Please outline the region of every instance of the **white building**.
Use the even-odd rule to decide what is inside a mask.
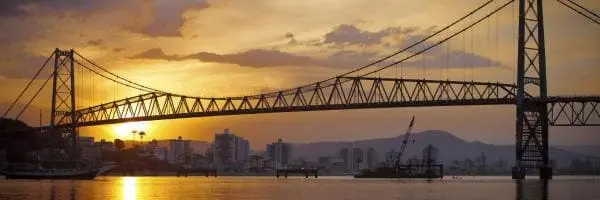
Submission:
[[[282,168],[287,166],[291,164],[292,152],[292,148],[291,144],[283,142],[282,139],[278,139],[278,141],[274,143],[266,145],[266,151],[269,158],[274,161],[275,168]]]
[[[168,161],[168,154],[169,152],[167,148],[166,147],[162,147],[158,145],[158,141],[154,140],[153,140],[147,144],[144,148],[147,153],[151,156],[154,157],[159,160]]]
[[[184,157],[186,153],[192,153],[192,149],[190,147],[190,140],[183,140],[181,136],[179,136],[177,140],[169,140],[170,149],[169,147],[167,158],[169,163],[180,163]]]
[[[374,148],[370,147],[369,149],[368,147],[366,154],[365,163],[367,168],[376,168],[378,164],[379,160],[378,159],[377,153]]]

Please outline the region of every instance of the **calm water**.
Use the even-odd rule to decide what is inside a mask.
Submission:
[[[215,178],[195,177],[180,178],[174,177],[99,177],[95,180],[83,181],[73,181],[0,180],[0,199],[144,199],[185,199],[260,200],[307,199],[311,200],[322,199],[437,199],[453,200],[474,199],[554,199],[558,200],[569,199],[600,199],[600,177],[558,177],[546,183],[537,179],[528,180],[518,183],[507,177],[464,177],[460,180],[449,179],[428,181],[422,180],[397,180],[355,179],[348,177],[324,177],[305,179],[298,177],[286,179],[277,179],[273,177],[219,177]]]

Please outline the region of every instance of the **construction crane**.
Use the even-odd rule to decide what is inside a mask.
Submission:
[[[401,164],[401,159],[403,155],[407,145],[409,139],[411,134],[411,132],[414,122],[415,117],[413,116],[411,120],[408,128],[405,134],[399,151],[397,155],[396,155],[394,167],[397,169],[398,169]],[[414,139],[413,142],[414,144]]]

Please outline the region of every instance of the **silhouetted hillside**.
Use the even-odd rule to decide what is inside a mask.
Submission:
[[[7,160],[12,161],[22,161],[26,159],[26,155],[28,151],[34,150],[38,150],[42,148],[44,144],[42,144],[42,138],[26,124],[22,121],[10,119],[0,118],[0,150],[7,150]],[[17,131],[19,132],[12,132]]]
[[[466,158],[474,159],[483,152],[486,156],[489,163],[502,159],[508,161],[509,165],[512,165],[515,157],[514,145],[500,145],[486,144],[478,141],[472,142],[465,141],[447,132],[435,130],[429,130],[413,134],[416,142],[409,141],[404,158],[410,158],[414,157],[421,158],[422,154],[421,151],[426,145],[431,144],[440,150],[440,157],[444,163],[450,163],[454,160],[463,160]],[[311,160],[315,160],[320,156],[331,156],[338,155],[340,149],[352,146],[365,149],[372,147],[378,152],[379,160],[383,160],[385,153],[392,149],[399,150],[403,135],[398,137],[353,141],[355,142],[322,142],[299,144],[294,144],[293,149],[294,157],[301,157]],[[587,155],[571,152],[560,148],[550,147],[550,158],[556,161],[557,167],[565,167],[569,165],[572,159],[578,158],[584,160],[589,159],[600,163],[600,159]]]

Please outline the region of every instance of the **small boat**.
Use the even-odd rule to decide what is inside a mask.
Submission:
[[[72,168],[53,168],[43,167],[39,164],[15,163],[7,165],[6,169],[0,169],[1,174],[5,175],[6,179],[85,179],[90,180],[103,173],[113,168],[115,165],[111,163],[98,167]]]

